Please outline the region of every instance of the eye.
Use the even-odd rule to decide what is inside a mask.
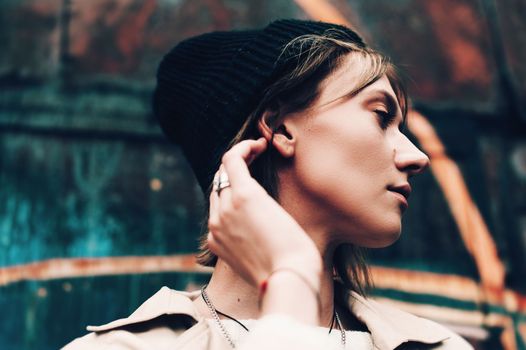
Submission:
[[[396,114],[382,109],[375,109],[374,112],[379,118],[379,121],[381,128],[385,130],[394,120],[396,116]]]

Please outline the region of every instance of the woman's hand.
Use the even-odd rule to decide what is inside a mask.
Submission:
[[[234,146],[223,157],[220,172],[226,172],[231,185],[218,191],[213,190],[210,196],[210,208],[208,244],[210,250],[225,262],[248,282],[256,286],[267,279],[272,272],[280,268],[291,268],[310,278],[313,284],[319,286],[319,276],[321,272],[321,256],[314,243],[300,226],[249,174],[248,164],[266,149],[267,143],[263,137],[258,140],[245,140]]]

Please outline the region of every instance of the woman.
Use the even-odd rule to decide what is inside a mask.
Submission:
[[[211,280],[201,291],[185,293],[163,288],[129,317],[101,326],[88,328],[92,333],[71,343],[66,349],[102,348],[113,349],[341,349],[472,349],[465,341],[437,324],[379,304],[364,297],[368,282],[367,269],[360,255],[360,247],[376,248],[390,245],[400,236],[402,216],[411,190],[408,179],[426,168],[429,160],[402,132],[407,109],[405,92],[393,66],[385,57],[366,46],[356,33],[345,27],[319,22],[280,20],[261,30],[208,33],[182,42],[166,55],[159,68],[153,109],[169,139],[181,146],[209,200],[208,231],[204,238],[199,259],[202,264],[215,267]]]

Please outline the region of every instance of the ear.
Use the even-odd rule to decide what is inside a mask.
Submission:
[[[258,129],[261,134],[268,142],[272,142],[272,146],[285,158],[289,158],[293,156],[295,151],[296,140],[287,119],[280,120],[275,117],[275,112],[266,110],[258,122]],[[277,120],[276,125],[272,125],[271,120]]]

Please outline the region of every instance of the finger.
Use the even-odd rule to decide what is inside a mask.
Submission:
[[[222,215],[226,210],[230,210],[231,206],[231,186],[230,186],[222,188],[219,192],[216,192],[217,206],[217,212],[220,219],[221,219]],[[228,178],[228,183],[230,180],[226,172],[226,170],[223,164],[221,164],[219,171],[219,173],[223,173],[222,177],[227,178]]]
[[[208,234],[207,239],[207,243],[208,249],[216,255],[218,255],[217,253],[219,249],[219,245],[212,231],[209,231]]]
[[[267,143],[263,137],[257,140],[244,140],[237,144],[224,155],[223,160],[224,169],[228,175],[230,183],[234,189],[238,186],[244,184],[242,183],[251,178],[248,166],[248,162],[254,159],[266,149]]]
[[[216,189],[214,185],[210,194],[209,199],[209,225],[208,225],[210,230],[216,229],[219,224],[219,201]],[[219,171],[215,173],[214,179],[214,183],[219,173]]]
[[[259,156],[267,149],[268,142],[267,141],[264,137],[258,138],[260,139],[254,140],[257,142],[256,146],[245,160],[248,166]]]

